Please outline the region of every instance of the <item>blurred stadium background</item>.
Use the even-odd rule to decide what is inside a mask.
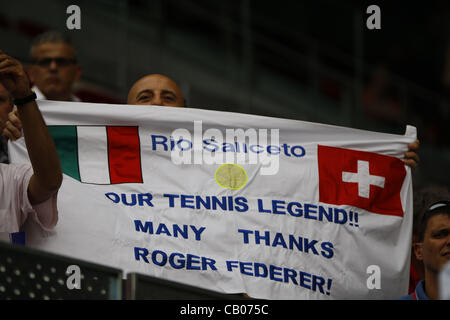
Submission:
[[[53,29],[68,32],[74,41],[84,73],[76,88],[77,94],[86,102],[124,103],[129,88],[142,74],[164,73],[179,83],[190,107],[255,114],[333,124],[391,133],[403,134],[407,123],[416,126],[421,144],[420,151],[421,163],[414,173],[414,187],[432,184],[450,185],[450,135],[448,131],[450,107],[450,2],[445,0],[429,2],[386,1],[382,2],[319,0],[315,1],[285,0],[94,0],[86,1],[47,0],[33,1],[16,0],[2,3],[0,10],[0,49],[27,63],[31,40],[40,33]],[[67,31],[66,26],[66,8],[73,3],[81,7],[81,30]],[[381,9],[381,30],[367,30],[366,25],[366,7],[377,3]]]

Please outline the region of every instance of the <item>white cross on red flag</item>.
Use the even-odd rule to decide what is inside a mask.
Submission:
[[[401,201],[400,193],[406,174],[404,163],[399,159],[395,157],[364,151],[360,151],[334,147],[318,145],[319,189],[319,201],[325,203],[337,205],[350,205],[374,213],[397,216],[403,217],[404,212]]]

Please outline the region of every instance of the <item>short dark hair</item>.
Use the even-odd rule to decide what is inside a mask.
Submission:
[[[76,51],[72,41],[69,35],[66,33],[58,32],[60,31],[51,30],[38,35],[38,36],[33,39],[30,49],[30,58],[33,58],[33,51],[36,46],[43,43],[59,43],[61,42],[66,44],[72,47],[74,51],[74,52],[76,56]]]
[[[444,214],[450,216],[450,199],[446,200],[443,200],[436,202],[431,205],[427,209],[422,215],[420,223],[418,230],[418,238],[419,242],[423,242],[425,233],[427,226],[429,220],[433,217],[437,215]]]
[[[443,199],[450,199],[450,190],[447,186],[439,185],[429,185],[415,188],[413,196],[413,234],[418,237],[422,218],[424,213],[432,204],[437,202]]]

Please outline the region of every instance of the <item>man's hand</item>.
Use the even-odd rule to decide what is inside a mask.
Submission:
[[[16,107],[13,111],[8,114],[8,119],[5,124],[5,127],[2,133],[6,138],[12,140],[10,141],[14,141],[22,137],[22,122],[20,121],[17,108]]]
[[[0,81],[8,92],[16,99],[20,99],[28,96],[32,93],[29,80],[27,75],[23,68],[22,64],[17,60],[7,55],[0,48]],[[4,130],[0,134],[4,135],[8,139],[14,141],[22,136],[22,122],[20,121],[17,109],[15,108],[8,116],[8,120],[6,121]]]
[[[32,92],[30,86],[30,82],[26,73],[23,68],[22,64],[20,62],[6,54],[0,49],[0,81],[8,92],[16,99],[20,99],[29,96]]]
[[[409,144],[408,147],[409,148],[407,152],[405,152],[405,161],[404,159],[405,164],[414,169],[417,167],[420,160],[418,153],[420,143],[418,139],[414,142]]]

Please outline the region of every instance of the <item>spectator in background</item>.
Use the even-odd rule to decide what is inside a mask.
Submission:
[[[77,64],[76,51],[68,37],[56,31],[50,31],[40,35],[33,41],[30,52],[31,64],[28,66],[27,71],[31,81],[34,85],[33,89],[36,93],[39,99],[66,101],[80,101],[72,92],[74,83],[80,79],[82,72],[81,67]]]
[[[143,77],[134,83],[128,93],[127,104],[134,105],[153,105],[160,106],[181,107],[185,107],[186,103],[180,88],[174,81],[165,75],[157,74],[152,74]]]
[[[375,120],[380,120],[388,124],[396,126],[400,124],[398,119],[402,119],[403,107],[399,102],[393,89],[393,87],[390,79],[391,75],[386,65],[380,64],[374,71],[368,86],[364,93],[363,99],[366,117]],[[405,158],[404,162],[413,169],[418,166],[419,158],[417,153],[419,149],[419,139],[408,145],[409,150],[405,154]]]
[[[364,103],[364,109],[366,116],[370,119],[383,121],[393,125],[398,125],[400,120],[402,119],[403,106],[399,102],[398,98],[390,79],[391,75],[388,69],[385,65],[379,65],[374,71],[371,79],[364,93],[363,99]]]
[[[4,87],[0,82],[0,163],[8,163],[8,156],[6,140],[1,134],[2,133],[8,119],[8,113],[12,112],[13,105],[12,98],[8,91]]]
[[[421,214],[432,204],[442,199],[450,199],[450,191],[447,187],[434,185],[432,185],[414,190],[413,201],[414,201],[413,216],[413,229],[411,253],[410,283],[408,293],[412,293],[415,289],[421,279],[424,279],[424,269],[422,261],[419,261],[414,253],[414,243],[419,242],[419,230]]]
[[[446,199],[434,203],[428,207],[419,220],[417,237],[418,241],[413,244],[414,253],[417,259],[423,262],[424,272],[424,279],[419,282],[412,294],[401,298],[403,300],[434,300],[439,299],[439,293],[438,280],[439,272],[450,259],[450,199]]]
[[[74,83],[80,79],[82,72],[81,68],[77,62],[75,49],[72,44],[70,38],[56,31],[50,31],[40,35],[33,41],[30,52],[31,62],[27,69],[28,76],[34,85],[31,89],[37,94],[37,100],[78,101],[81,100],[72,93]],[[23,135],[20,131],[21,125],[17,110],[15,109],[9,114],[9,118],[15,123],[17,123],[17,127],[12,130],[10,138],[14,141]]]

